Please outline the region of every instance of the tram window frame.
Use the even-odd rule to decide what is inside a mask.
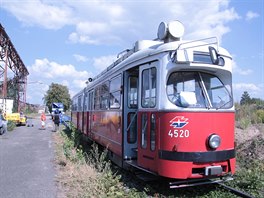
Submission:
[[[110,80],[110,84],[109,99],[109,103],[110,109],[120,109],[121,105],[121,91],[122,81],[122,77],[120,73],[119,75],[118,75]]]
[[[116,91],[114,92],[110,92],[110,108],[113,109],[120,109],[121,105],[121,91]]]
[[[133,144],[137,142],[137,116],[135,112],[130,112],[128,115],[128,119],[127,124],[128,124],[127,128],[130,124],[130,127],[128,131],[127,132],[127,141],[129,144]],[[132,124],[131,122],[132,120]]]
[[[105,81],[107,82],[102,83],[100,87],[100,93],[101,91],[100,96],[101,94],[100,99],[100,109],[103,110],[108,109],[109,107],[109,90],[110,88],[109,81]]]
[[[113,92],[117,90],[121,90],[122,81],[122,77],[120,73],[119,75],[118,75],[114,77],[110,80],[110,92]]]
[[[147,138],[148,126],[148,117],[147,113],[142,113],[141,116],[141,146],[144,150],[145,149],[147,148],[148,136]]]
[[[232,90],[227,89],[226,85],[215,75],[203,72],[193,71],[178,71],[170,74],[166,84],[166,93],[168,98],[170,102],[179,107],[188,108],[222,108],[224,109],[231,108],[233,104],[232,99]],[[213,78],[220,85],[212,87],[212,80]],[[223,102],[218,102],[214,103],[214,99],[220,100],[222,101],[222,97],[224,98]],[[219,93],[213,98],[213,91],[218,91]],[[220,93],[224,93],[224,96],[222,96]]]
[[[94,100],[94,90],[89,90],[88,95],[88,110],[93,110],[94,104],[93,106]]]
[[[84,94],[83,107],[84,111],[87,111],[88,109],[88,93],[87,90]]]
[[[129,76],[128,83],[128,97],[127,95],[128,101],[128,107],[131,108],[136,108],[134,109],[138,108],[138,76]],[[135,82],[133,82],[132,83],[132,79],[135,79]],[[136,86],[133,86],[134,84],[135,83]]]
[[[141,104],[143,108],[153,108],[156,106],[157,94],[157,71],[156,67],[153,67],[145,69],[142,71],[142,75],[141,96]]]
[[[100,110],[100,85],[96,87],[94,91],[94,102],[93,107],[94,105],[94,110]]]
[[[72,111],[77,111],[77,99],[79,98],[75,97],[72,99],[72,109],[71,107]]]
[[[77,110],[78,111],[82,111],[83,110],[83,106],[82,102],[83,98],[83,95],[79,95],[78,97]]]

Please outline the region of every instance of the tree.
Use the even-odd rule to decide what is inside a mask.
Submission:
[[[242,105],[251,104],[251,100],[250,96],[247,91],[243,91],[245,92],[243,93],[240,101],[240,105]]]
[[[71,100],[68,88],[67,86],[61,85],[56,83],[52,83],[49,87],[49,89],[46,93],[44,97],[44,103],[48,106],[50,113],[52,108],[52,103],[56,102],[63,103],[64,105],[64,110],[66,111],[70,108]]]

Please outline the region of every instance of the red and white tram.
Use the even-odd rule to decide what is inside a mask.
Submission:
[[[216,37],[192,41],[185,41],[181,39],[184,32],[183,26],[178,20],[167,23],[163,22],[158,27],[158,39],[137,41],[132,49],[122,52],[117,60],[100,74],[94,78],[89,80],[88,86],[73,97],[72,106],[72,121],[85,136],[109,149],[111,159],[122,167],[134,166],[151,173],[168,178],[185,179],[220,177],[235,173],[234,124],[234,106],[232,94],[232,77],[231,56],[227,51],[219,46]]]

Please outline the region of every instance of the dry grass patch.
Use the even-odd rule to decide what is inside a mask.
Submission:
[[[55,144],[56,151],[56,155],[55,160],[57,167],[57,180],[59,188],[60,193],[59,197],[94,197],[93,195],[89,196],[90,193],[94,186],[95,181],[98,175],[95,169],[85,163],[79,163],[73,162],[65,157],[63,145],[65,144],[65,137],[59,133],[55,133],[53,136]],[[77,153],[73,147],[72,153],[73,155]]]
[[[146,194],[143,192],[138,196],[138,192],[135,188],[130,189],[125,186],[123,182],[120,181],[121,175],[113,173],[111,169],[111,164],[109,160],[107,160],[107,150],[103,151],[104,152],[99,151],[97,144],[92,144],[87,151],[82,147],[88,144],[82,145],[81,142],[82,142],[78,133],[74,128],[70,131],[62,132],[54,134],[54,139],[56,151],[56,156],[55,160],[57,169],[57,182],[59,189],[59,193],[58,197],[62,198],[66,197],[73,198],[92,197],[141,197]]]

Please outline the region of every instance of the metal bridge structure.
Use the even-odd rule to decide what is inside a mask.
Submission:
[[[26,101],[27,75],[28,77],[29,73],[23,62],[11,41],[3,26],[2,26],[0,22],[0,97],[3,101],[6,99],[14,99],[14,110],[19,112],[26,106]]]

